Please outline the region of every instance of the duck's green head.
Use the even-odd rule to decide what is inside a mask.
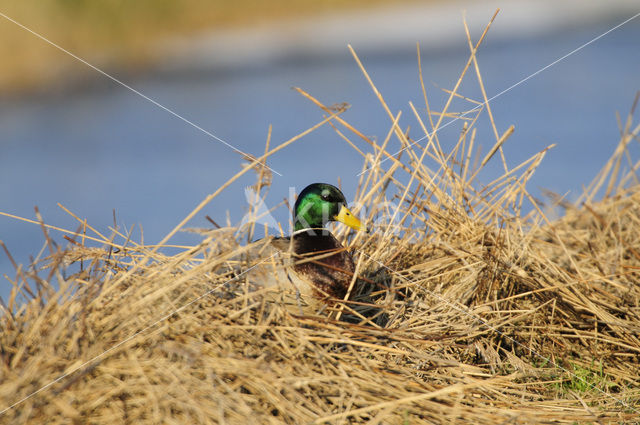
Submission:
[[[365,229],[359,220],[348,210],[346,200],[341,191],[333,185],[322,183],[315,183],[306,187],[299,195],[295,204],[294,211],[294,225],[296,231],[311,228],[323,228],[327,222],[334,221],[339,221],[354,229],[358,230]]]

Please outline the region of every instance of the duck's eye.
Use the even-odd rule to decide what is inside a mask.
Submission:
[[[324,201],[328,201],[329,199],[329,194],[327,193],[323,193],[322,192],[321,197]]]

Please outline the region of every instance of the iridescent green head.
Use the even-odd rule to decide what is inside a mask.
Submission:
[[[334,221],[339,221],[357,230],[363,229],[361,222],[348,210],[346,200],[341,191],[333,185],[322,183],[315,183],[306,187],[299,195],[295,204],[294,211],[294,225],[296,231],[311,228],[323,228],[327,222]]]

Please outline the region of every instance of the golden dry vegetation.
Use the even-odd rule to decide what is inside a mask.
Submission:
[[[267,288],[249,287],[246,273],[265,258],[248,261],[242,254],[262,242],[245,245],[234,236],[237,229],[226,227],[202,230],[202,243],[170,256],[162,252],[172,236],[240,175],[234,176],[206,199],[157,246],[138,243],[125,233],[101,234],[79,218],[80,231],[66,230],[65,244],[51,245],[48,259],[17,271],[11,299],[5,300],[0,325],[0,422],[9,424],[40,423],[228,423],[318,424],[325,423],[417,424],[636,423],[640,409],[640,190],[628,147],[639,140],[640,126],[632,123],[632,113],[622,125],[619,147],[577,204],[554,200],[566,213],[553,221],[527,190],[527,183],[547,151],[540,152],[516,167],[509,168],[502,149],[513,130],[496,131],[494,147],[480,152],[474,126],[480,114],[492,114],[482,98],[472,105],[483,105],[464,117],[449,110],[463,79],[480,81],[473,43],[467,64],[447,103],[434,110],[422,85],[427,114],[410,105],[422,127],[415,138],[397,124],[401,114],[389,110],[381,94],[379,98],[390,119],[390,131],[375,142],[341,118],[342,107],[327,107],[304,91],[299,92],[326,114],[317,125],[332,125],[345,142],[363,154],[363,168],[354,202],[366,221],[379,223],[372,233],[338,234],[352,250],[361,280],[355,292],[368,291],[366,300],[382,312],[374,321],[354,301],[343,301],[323,312],[297,312],[266,295]],[[241,173],[258,172],[257,193],[268,187],[267,158],[274,152],[298,141],[298,136],[252,159]],[[458,140],[441,140],[436,130],[452,117],[460,117],[461,129]],[[492,160],[504,168],[503,176],[484,185],[477,176]],[[41,222],[50,243],[60,230]],[[401,154],[387,148],[394,137],[406,148]],[[386,200],[400,206],[396,212],[379,210]],[[15,301],[20,293],[29,300],[25,304]],[[389,217],[387,226],[376,217]]]
[[[74,77],[75,83],[92,78],[93,73],[67,54],[57,49],[29,31],[33,31],[70,52],[102,68],[118,67],[134,73],[153,64],[159,53],[159,44],[177,37],[193,36],[206,31],[239,27],[251,31],[252,26],[282,19],[298,19],[325,13],[341,13],[348,10],[398,3],[392,0],[326,0],[316,1],[282,0],[265,1],[251,0],[139,0],[133,1],[111,0],[0,0],[0,64],[0,93],[16,93],[68,83],[70,72]],[[416,0],[401,0],[406,3]]]

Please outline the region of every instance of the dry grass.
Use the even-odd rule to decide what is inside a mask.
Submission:
[[[624,124],[619,148],[577,205],[562,203],[567,214],[551,222],[525,186],[546,152],[540,152],[516,168],[507,168],[501,147],[512,131],[495,132],[496,146],[485,154],[477,151],[474,125],[479,114],[490,113],[489,104],[465,116],[458,141],[441,141],[436,131],[452,114],[449,102],[436,113],[428,103],[424,86],[426,114],[416,114],[426,138],[418,144],[398,124],[399,114],[389,111],[380,94],[381,105],[388,111],[392,128],[380,144],[367,138],[340,117],[341,109],[327,108],[305,92],[299,91],[328,114],[318,125],[327,123],[365,158],[356,200],[360,214],[372,222],[379,216],[391,218],[386,226],[380,220],[372,234],[339,235],[351,245],[361,277],[374,284],[372,297],[388,318],[383,326],[363,317],[360,324],[338,320],[336,310],[317,315],[298,315],[269,300],[264,290],[247,291],[245,276],[250,267],[240,254],[251,248],[236,241],[233,227],[205,231],[202,243],[169,257],[161,252],[172,235],[239,176],[233,178],[205,200],[157,246],[134,243],[127,234],[102,235],[79,218],[80,231],[68,231],[66,248],[52,245],[51,228],[40,221],[50,246],[50,257],[31,268],[18,268],[11,298],[6,302],[1,320],[0,402],[1,423],[363,423],[408,424],[457,423],[637,423],[640,409],[640,285],[640,192],[633,162],[623,171],[629,144],[638,138],[640,127]],[[293,142],[297,137],[253,160],[242,172],[259,171],[258,192],[270,182],[264,164],[269,154]],[[501,178],[483,186],[476,178],[489,161],[500,161],[506,170]],[[461,76],[481,80],[470,38],[470,58]],[[396,138],[407,148],[400,154],[387,149],[390,138]],[[400,208],[386,214],[390,201]],[[24,295],[29,302],[18,305],[17,296]],[[525,204],[533,208],[531,213],[522,214]],[[456,98],[460,82],[449,93]],[[71,263],[81,268],[70,274]]]
[[[280,0],[259,1],[253,0],[137,0],[133,1],[111,0],[92,1],[88,0],[1,0],[0,12],[75,54],[102,68],[123,68],[131,72],[147,68],[159,59],[158,45],[177,37],[192,36],[205,31],[242,27],[250,31],[253,26],[276,20],[302,18],[319,14],[396,3],[398,0],[324,0],[320,1]],[[0,57],[11,59],[0,61],[0,93],[22,93],[29,90],[50,90],[60,86],[93,81],[93,70],[80,67],[76,61],[0,15]],[[417,0],[401,0],[406,3]]]

